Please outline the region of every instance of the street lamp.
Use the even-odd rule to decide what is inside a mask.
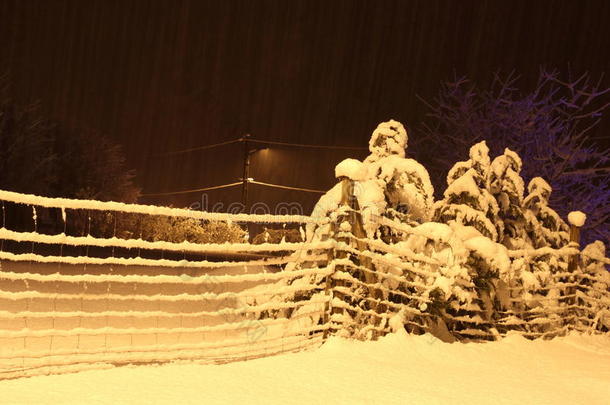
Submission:
[[[240,140],[244,143],[243,166],[242,187],[242,203],[244,207],[246,213],[249,212],[248,195],[248,183],[254,180],[250,175],[249,171],[250,169],[250,156],[254,153],[260,150],[265,150],[269,147],[264,147],[250,148],[248,140],[251,134],[247,134]]]

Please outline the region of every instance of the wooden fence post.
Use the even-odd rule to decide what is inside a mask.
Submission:
[[[332,225],[332,237],[339,242],[349,242],[349,239],[345,237],[339,237],[336,235],[340,232],[341,225],[344,221],[349,220],[349,216],[340,215]],[[332,291],[333,299],[335,296],[340,300],[345,301],[345,294],[334,289],[337,287],[345,287],[345,281],[338,279],[333,279],[331,276],[330,280],[331,284],[329,287]],[[344,177],[341,178],[342,186],[342,195],[340,203],[340,206],[346,205],[349,197],[349,179]],[[345,251],[333,249],[333,255],[332,259],[343,259],[347,257],[347,253]],[[340,314],[344,312],[344,309],[339,307],[332,307],[330,312],[332,317],[333,314]],[[345,270],[345,265],[336,265],[333,274],[337,271],[341,271]]]
[[[341,224],[346,221],[349,222],[352,234],[359,239],[364,239],[367,237],[362,218],[357,198],[354,191],[355,185],[354,181],[346,177],[341,177],[342,189],[342,193],[340,203],[340,207],[350,207],[348,215],[342,214],[331,225],[331,237],[340,242],[349,244],[350,240],[349,236],[337,235],[341,230]],[[337,271],[345,271],[347,266],[341,265],[336,265],[332,274],[327,277],[325,288],[325,294],[331,298],[325,309],[324,322],[326,324],[330,323],[334,314],[342,314],[345,310],[340,307],[334,307],[331,300],[335,297],[344,302],[346,295],[336,289],[336,287],[343,287],[347,286],[345,281],[340,279],[334,279],[333,274]],[[371,286],[377,283],[377,278],[373,273],[369,272],[363,271],[364,282],[369,285],[368,289],[370,298],[378,300],[382,297],[380,290]],[[343,250],[330,249],[328,252],[328,263],[332,263],[336,259],[344,259],[348,257],[348,253]],[[362,267],[372,270],[373,266],[371,258],[361,254],[358,257],[359,262]],[[385,305],[377,304],[372,304],[372,310],[379,314],[382,312],[387,312]],[[367,244],[361,240],[356,241],[357,250],[362,252],[367,249]],[[374,317],[372,323],[375,327],[381,323],[379,317]],[[324,331],[323,339],[326,339],[330,333],[329,328]],[[373,340],[379,336],[378,331],[374,330],[373,335]]]
[[[578,250],[580,250],[580,227],[584,225],[584,221],[579,221],[578,217],[574,217],[572,211],[568,216],[568,220],[570,224],[569,240],[571,245],[575,244]],[[568,263],[568,272],[571,274],[568,278],[568,282],[576,282],[574,275],[578,265],[579,253],[570,256]],[[576,294],[577,290],[576,286],[566,288],[566,295],[568,296],[567,303],[569,306],[576,305],[577,301],[576,297],[571,296]],[[569,308],[565,316],[569,316],[571,311]],[[575,308],[573,312],[578,312]]]
[[[575,243],[580,250],[580,227],[570,224],[570,231],[569,235],[570,243],[571,244]],[[571,255],[569,262],[568,269],[571,273],[576,269],[578,261],[578,254],[574,255]]]
[[[359,239],[363,239],[367,238],[359,205],[355,192],[355,182],[348,178],[342,178],[343,183],[341,205],[343,206],[347,205],[351,209],[348,216],[348,220],[351,226],[351,231],[354,236]],[[372,272],[363,271],[364,282],[368,284],[369,297],[377,300],[382,297],[381,291],[371,286],[377,283],[377,277]],[[361,266],[367,269],[373,270],[372,258],[363,255],[359,255],[358,259]],[[379,314],[386,311],[385,306],[380,304],[372,304],[372,310]],[[367,249],[367,243],[360,240],[356,241],[357,250],[362,252]],[[380,318],[375,317],[372,323],[376,326],[380,324]],[[376,340],[379,334],[378,331],[373,331],[373,340]]]
[[[332,305],[332,300],[334,297],[334,282],[333,278],[335,271],[334,267],[332,273],[327,275],[325,282],[325,296],[330,298],[325,307],[324,316],[324,325],[328,326],[323,333],[323,341],[326,341],[330,333],[330,326],[331,316],[334,309]],[[327,251],[327,265],[331,265],[334,261],[335,255],[336,253],[334,247]],[[336,223],[332,222],[331,225],[331,236],[333,239],[336,232]]]

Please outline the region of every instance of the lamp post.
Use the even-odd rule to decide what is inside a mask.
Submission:
[[[268,149],[268,147],[266,146],[250,148],[250,143],[247,141],[251,134],[246,134],[240,139],[244,143],[243,156],[243,167],[242,188],[242,203],[244,207],[245,212],[248,213],[250,208],[248,198],[248,183],[254,179],[250,177],[250,163],[251,155],[258,151]]]
[[[244,144],[244,153],[242,185],[242,203],[244,207],[245,212],[248,213],[249,209],[248,204],[248,188],[249,176],[250,156],[252,152],[249,148],[248,138],[250,137],[250,134],[245,134],[242,140]]]

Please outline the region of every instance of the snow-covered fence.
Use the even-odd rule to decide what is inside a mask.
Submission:
[[[493,338],[493,333],[478,328],[483,322],[483,310],[474,297],[475,286],[463,272],[459,265],[459,250],[463,247],[431,227],[416,228],[384,218],[379,220],[385,227],[411,236],[411,242],[391,244],[378,239],[359,237],[347,230],[338,233],[338,240],[336,247],[335,271],[332,276],[333,283],[332,318],[331,328],[338,330],[340,334],[366,338],[376,338],[403,324],[412,333],[432,332],[451,341],[451,334],[464,339],[477,340],[488,335]],[[455,305],[453,314],[435,306],[441,300]]]
[[[498,310],[499,316],[496,324],[508,331],[521,334],[529,338],[551,337],[563,334],[567,331],[572,330],[591,333],[610,329],[610,273],[604,268],[610,261],[594,250],[595,244],[580,251],[575,243],[560,249],[547,248],[526,250],[509,251],[514,267],[537,267],[526,280],[509,288],[510,301],[502,310]]]
[[[590,246],[581,251],[575,246],[524,250],[500,251],[497,244],[482,236],[464,238],[448,225],[431,222],[409,224],[383,216],[363,215],[353,194],[354,182],[344,177],[340,210],[327,218],[213,213],[130,204],[48,198],[1,191],[2,221],[0,233],[0,379],[129,364],[181,361],[228,362],[319,346],[330,333],[373,339],[401,326],[414,333],[431,332],[446,340],[494,340],[512,331],[530,338],[555,336],[569,330],[594,331],[610,328],[608,271],[600,271],[608,262],[600,247]],[[80,218],[90,218],[89,211],[187,218],[227,223],[308,226],[331,231],[327,236],[304,241],[254,244],[247,241],[214,243],[177,242],[128,237],[112,237],[66,234],[66,223],[81,210]],[[10,229],[6,204],[12,204],[31,216],[32,229]],[[64,232],[43,232],[38,227],[44,209],[60,211]],[[567,266],[574,256],[578,271]],[[379,232],[373,237],[364,230],[374,228]],[[89,249],[98,248],[98,255],[89,255]],[[483,261],[488,269],[477,268]]]
[[[374,338],[395,328],[390,320],[395,319],[415,333],[429,331],[446,340],[479,341],[496,339],[509,333],[517,333],[529,338],[547,338],[563,334],[569,330],[596,332],[610,330],[610,274],[603,267],[610,262],[604,257],[602,244],[588,247],[581,251],[578,247],[577,230],[572,230],[573,240],[569,245],[559,248],[546,247],[538,249],[510,250],[481,236],[461,235],[445,224],[429,222],[414,226],[385,217],[368,217],[376,222],[377,232],[375,238],[367,237],[362,221],[363,215],[352,193],[354,187],[351,179],[342,178],[342,196],[334,228],[334,259],[335,271],[331,277],[332,305],[331,328],[341,334],[363,338]]]
[[[331,328],[345,335],[369,338],[385,334],[393,328],[389,319],[395,317],[413,333],[431,332],[446,340],[478,341],[495,340],[509,333],[517,333],[529,338],[548,338],[564,334],[570,330],[593,333],[610,329],[610,274],[604,268],[609,259],[569,246],[559,249],[550,248],[508,251],[511,266],[535,266],[556,262],[563,263],[563,268],[557,264],[557,270],[545,273],[545,279],[530,280],[531,284],[513,283],[509,279],[495,282],[495,291],[491,293],[474,282],[474,275],[468,273],[462,250],[466,248],[466,259],[477,253],[459,244],[459,240],[449,240],[433,226],[410,227],[384,218],[382,224],[406,235],[407,242],[392,244],[376,239],[359,238],[345,227],[337,235],[335,271],[331,277],[333,281],[333,310]],[[568,271],[568,263],[576,254],[579,266],[573,271]]]
[[[162,207],[80,200],[58,199],[0,191],[3,214],[0,257],[0,379],[130,364],[178,361],[223,362],[252,358],[319,346],[328,327],[323,321],[329,300],[323,286],[309,281],[316,278],[325,279],[333,270],[325,252],[332,246],[332,241],[309,243],[199,243],[144,240],[140,238],[99,237],[61,233],[44,234],[37,227],[44,209],[59,209],[64,226],[74,212],[83,211],[86,218],[88,211],[158,215],[247,224],[259,223],[285,225],[319,224],[324,221],[304,216],[280,216],[210,213]],[[14,210],[6,209],[11,203],[23,212],[31,212],[33,229],[7,229],[7,218]],[[76,247],[103,249],[96,257],[86,254],[66,255],[67,249]]]
[[[347,178],[342,178],[341,212],[337,218],[333,228],[335,243],[333,251],[333,262],[335,270],[330,278],[332,295],[331,329],[340,334],[354,336],[361,338],[375,338],[388,332],[392,328],[390,320],[396,314],[400,314],[400,321],[412,330],[420,332],[428,329],[429,317],[425,310],[431,301],[429,296],[435,286],[426,282],[436,273],[443,264],[436,258],[419,253],[405,245],[392,245],[380,240],[367,238],[358,200],[353,196],[354,182]],[[402,228],[402,224],[385,219],[384,225]],[[385,218],[375,218],[381,222]]]

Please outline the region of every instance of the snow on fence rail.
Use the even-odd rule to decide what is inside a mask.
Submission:
[[[176,217],[185,217],[203,220],[262,223],[308,223],[319,224],[327,222],[327,218],[316,218],[309,216],[295,215],[241,214],[219,213],[149,205],[133,204],[114,202],[105,202],[94,200],[82,200],[62,198],[52,198],[0,190],[0,201],[10,202],[19,204],[49,208],[84,210],[111,211],[150,215],[160,215]]]

